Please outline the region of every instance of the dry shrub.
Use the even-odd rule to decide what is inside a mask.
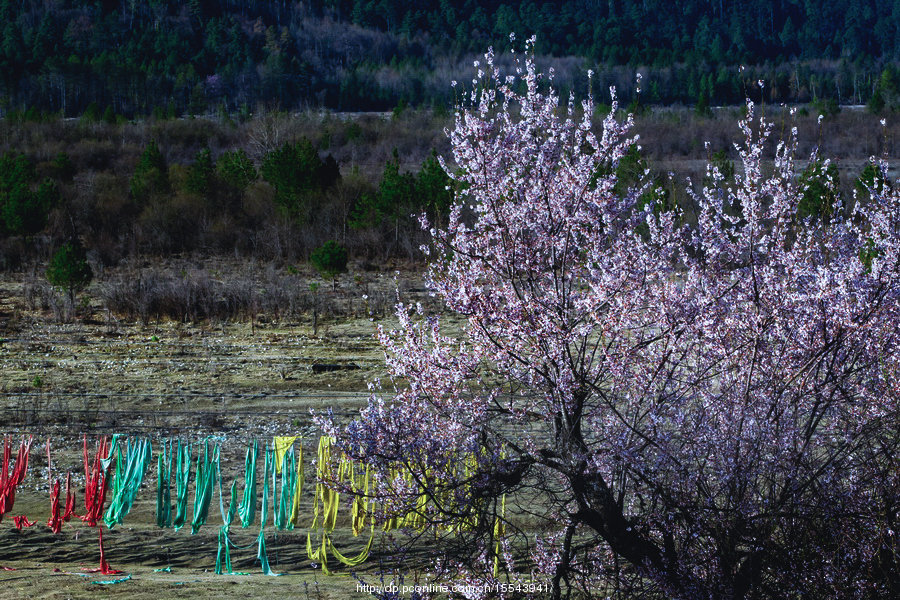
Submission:
[[[224,281],[216,280],[204,269],[194,269],[177,275],[155,270],[142,272],[135,277],[124,274],[102,286],[101,295],[107,310],[146,323],[155,318],[166,318],[186,322],[214,319],[223,320],[254,320],[261,312],[279,319],[289,315],[295,316],[305,310],[307,303],[298,299],[296,277],[271,274],[262,282],[246,277],[237,276]]]
[[[26,307],[32,311],[44,311],[50,309],[53,299],[54,294],[50,284],[32,277],[27,280],[23,286],[23,299]]]
[[[284,270],[276,264],[232,263],[220,269],[187,267],[179,269],[181,261],[166,268],[161,266],[141,269],[125,266],[116,270],[100,288],[99,295],[106,309],[117,315],[147,323],[157,319],[170,319],[184,322],[211,321],[256,321],[264,318],[270,322],[299,321],[308,320],[315,310],[319,318],[336,319],[368,317],[381,318],[390,313],[396,300],[396,289],[369,284],[374,280],[368,275],[343,276],[341,285],[335,294],[323,280],[292,268]],[[401,294],[421,296],[421,290],[401,279],[400,290]],[[226,269],[229,275],[223,276],[221,271]],[[42,296],[38,295],[35,302],[41,301]]]
[[[67,294],[61,293],[44,280],[33,275],[26,280],[23,286],[23,299],[26,307],[31,311],[50,312],[53,319],[58,322],[69,322],[75,317],[75,307],[70,300]]]

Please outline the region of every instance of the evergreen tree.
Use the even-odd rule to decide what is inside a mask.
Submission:
[[[332,280],[333,290],[336,288],[336,275],[347,271],[348,255],[346,248],[333,240],[329,240],[320,247],[313,251],[310,256],[310,261],[316,270],[324,277]]]
[[[284,211],[303,220],[307,217],[311,206],[311,199],[314,194],[330,187],[338,180],[339,176],[334,160],[323,162],[314,146],[306,137],[295,143],[287,143],[264,156],[260,172],[262,178],[271,184],[276,192],[276,200]]]
[[[22,154],[6,153],[0,159],[0,233],[19,235],[33,235],[41,231],[46,225],[49,213],[59,200],[59,189],[54,181],[47,179],[34,189],[36,177],[33,165],[29,159]]]
[[[437,159],[436,151],[432,150],[431,155],[424,161],[421,169],[416,177],[414,197],[418,207],[426,209],[431,214],[437,225],[441,225],[452,203],[454,196],[451,179],[443,169]]]
[[[131,180],[130,187],[131,195],[136,201],[143,202],[153,196],[166,194],[170,191],[170,187],[166,162],[155,140],[151,140],[141,156]]]
[[[70,302],[74,307],[75,294],[87,287],[93,277],[93,272],[87,261],[86,251],[78,239],[61,246],[52,256],[45,273],[50,284],[65,291],[68,295]]]
[[[215,168],[211,155],[210,149],[204,146],[197,154],[195,158],[195,162],[188,168],[187,179],[185,184],[187,191],[206,197],[210,194],[214,182]]]
[[[414,200],[417,192],[417,180],[411,173],[400,173],[400,160],[398,151],[395,147],[392,153],[392,158],[387,161],[377,191],[373,194],[366,194],[359,199],[351,211],[349,222],[351,226],[356,228],[377,227],[384,223],[390,223],[394,231],[394,242],[399,241],[399,228],[401,215],[409,213],[415,204]]]

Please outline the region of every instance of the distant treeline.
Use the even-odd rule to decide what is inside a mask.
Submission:
[[[372,116],[345,122],[327,114],[298,117],[276,112],[242,124],[200,119],[166,119],[116,123],[85,119],[18,123],[0,120],[0,134],[7,142],[0,145],[0,271],[46,261],[51,251],[71,239],[85,245],[97,265],[114,265],[124,258],[167,256],[182,253],[247,257],[280,262],[306,261],[314,250],[333,239],[354,258],[382,263],[390,259],[417,259],[425,237],[416,216],[426,212],[433,223],[443,222],[452,199],[451,182],[435,156],[443,121],[436,121],[431,113],[409,111],[387,118]]]
[[[662,1],[589,0],[504,2],[493,0],[312,0],[305,2],[271,2],[240,0],[137,1],[111,0],[0,0],[0,107],[17,118],[34,119],[50,112],[70,117],[90,112],[111,118],[156,115],[178,116],[216,112],[247,116],[261,104],[288,110],[314,106],[345,110],[387,110],[406,104],[447,108],[455,102],[450,80],[469,81],[472,61],[489,46],[508,50],[510,33],[538,36],[537,55],[556,69],[559,88],[586,91],[585,69],[592,68],[598,73],[594,86],[616,85],[626,103],[635,100],[634,77],[639,70],[644,76],[643,103],[733,104],[760,93],[755,81],[764,78],[767,101],[832,101],[839,104],[868,103],[878,110],[900,106],[896,60],[900,57],[900,4],[894,0]]]
[[[450,116],[429,110],[399,109],[387,115],[357,115],[348,119],[330,112],[266,113],[242,122],[226,119],[152,117],[134,122],[94,114],[67,120],[14,121],[0,118],[0,270],[29,268],[44,263],[63,244],[78,239],[95,266],[115,265],[124,259],[153,262],[174,255],[228,256],[289,265],[310,260],[314,251],[332,240],[345,249],[350,258],[379,269],[395,260],[423,260],[418,248],[429,239],[417,220],[425,212],[433,223],[444,224],[454,192],[435,155],[450,155],[444,129],[451,124]],[[682,208],[687,219],[695,218],[693,199],[686,189],[688,177],[696,187],[705,183],[707,161],[713,161],[723,174],[741,170],[734,147],[741,109],[661,108],[641,111],[634,125],[643,149],[633,148],[617,167],[621,192],[641,182],[652,182],[660,191],[647,193],[645,200]],[[784,130],[789,121],[800,127],[800,157],[818,147],[821,156],[838,158],[828,175],[838,185],[846,206],[853,206],[853,190],[866,192],[857,182],[873,179],[869,156],[897,156],[900,122],[888,115],[882,127],[878,118],[861,110],[826,111],[804,105],[794,117],[781,107],[765,106],[766,114]],[[813,197],[823,188],[809,185]]]

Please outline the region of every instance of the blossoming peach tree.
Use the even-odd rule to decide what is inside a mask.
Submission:
[[[370,465],[383,518],[415,514],[405,543],[440,547],[432,574],[473,583],[468,595],[514,596],[528,587],[498,585],[545,581],[553,598],[579,591],[589,596],[670,598],[875,597],[898,593],[897,524],[900,499],[897,408],[900,358],[900,192],[884,184],[870,190],[870,197],[811,217],[797,215],[804,187],[795,173],[796,129],[773,149],[769,124],[750,113],[741,124],[740,171],[731,186],[710,166],[707,187],[693,195],[699,215],[693,225],[678,211],[647,203],[643,188],[617,194],[616,163],[636,140],[628,136],[631,119],[616,121],[616,107],[596,126],[592,99],[562,102],[526,52],[514,75],[502,76],[490,52],[451,131],[452,161],[444,165],[459,190],[446,229],[432,229],[427,286],[454,319],[452,327],[417,306],[398,305],[399,328],[379,333],[390,374],[350,426],[327,425],[347,454]]]

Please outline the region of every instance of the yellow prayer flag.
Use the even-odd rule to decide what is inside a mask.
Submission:
[[[280,474],[281,472],[283,458],[285,454],[292,446],[298,436],[274,436],[275,458],[275,465],[276,473]]]

